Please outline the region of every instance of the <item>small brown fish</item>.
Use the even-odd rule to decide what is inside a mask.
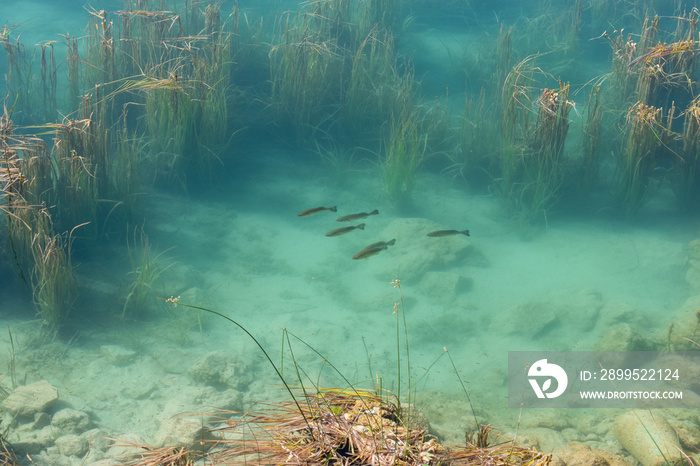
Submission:
[[[324,235],[330,237],[339,236],[348,233],[356,229],[359,229],[364,230],[365,224],[363,223],[358,225],[341,228],[333,230],[325,234],[327,235]]]
[[[438,237],[451,236],[459,234],[464,234],[462,235],[470,236],[469,230],[460,231],[456,230],[438,230],[427,234],[427,236],[432,237]]]
[[[368,216],[375,215],[379,214],[379,212],[376,208],[375,210],[369,213],[364,212],[343,216],[337,219],[338,222],[347,222],[367,218]]]
[[[366,247],[361,251],[356,254],[351,258],[354,260],[365,259],[377,254],[383,250],[389,249],[387,247],[395,244],[395,238],[387,242],[381,241],[370,245]]]
[[[297,214],[301,217],[306,216],[310,216],[323,211],[328,211],[337,212],[337,206],[332,206],[334,207],[318,207],[305,210]]]

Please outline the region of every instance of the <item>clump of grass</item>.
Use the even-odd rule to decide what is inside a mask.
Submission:
[[[303,141],[312,141],[318,128],[337,111],[341,92],[343,58],[344,52],[333,38],[327,36],[319,25],[322,18],[312,14],[304,14],[294,18],[288,14],[281,18],[279,26],[279,43],[273,46],[270,52],[271,80],[271,99],[282,124],[292,129],[295,135]],[[328,4],[337,2],[323,2]]]
[[[17,112],[22,123],[31,124],[37,121],[53,121],[56,116],[57,101],[56,97],[57,79],[57,68],[52,41],[39,45],[40,67],[40,75],[36,76],[33,71],[35,59],[35,54],[28,51],[20,41],[19,34],[16,38],[12,38],[12,26],[5,25],[0,32],[0,44],[7,52],[8,71],[5,75],[9,96],[15,103],[20,111]]]
[[[697,205],[700,186],[700,98],[696,98],[690,104],[683,114],[684,118],[684,124],[682,136],[682,150],[678,152],[679,156],[674,158],[673,179],[672,185],[681,206],[687,209]]]
[[[582,191],[589,193],[592,188],[597,171],[598,163],[597,153],[600,140],[600,133],[603,114],[602,99],[600,93],[601,85],[593,85],[591,91],[586,107],[586,113],[587,117],[583,127],[582,160],[581,169],[582,173],[582,177],[580,181]]]
[[[664,129],[661,123],[662,109],[646,105],[641,102],[630,108],[627,117],[627,135],[625,147],[620,162],[618,181],[618,196],[623,207],[628,215],[636,212],[644,203],[647,199],[647,193],[651,176],[657,164],[658,152],[661,146],[661,134]]]
[[[404,464],[408,465],[435,464],[435,459],[443,452],[438,440],[419,427],[407,427],[400,422],[398,406],[387,402],[387,395],[376,391],[352,389],[326,389],[304,395],[301,413],[293,403],[277,403],[266,412],[256,415],[247,415],[238,419],[225,421],[229,426],[220,430],[224,435],[233,434],[232,439],[224,439],[218,444],[224,449],[217,456],[224,462],[245,459],[250,464],[282,464],[291,461],[302,464],[326,464],[330,463],[353,464]]]
[[[70,239],[53,233],[48,212],[31,210],[35,217],[31,224],[34,230],[34,235],[32,240],[33,266],[31,277],[34,303],[44,324],[52,331],[58,329],[64,322],[73,307],[76,297],[76,286],[70,254]]]
[[[416,88],[412,67],[408,65],[399,66],[394,55],[394,38],[390,31],[379,29],[372,29],[358,46],[354,54],[340,114],[344,131],[351,140],[368,140],[374,144],[378,135],[378,129],[394,115],[400,115],[414,105]]]
[[[522,221],[529,222],[539,219],[546,219],[547,213],[555,203],[563,179],[562,154],[569,126],[568,115],[573,105],[569,100],[570,86],[559,81],[557,89],[543,89],[534,97],[534,57],[529,57],[515,66],[506,79],[503,88],[501,122],[501,131],[502,137],[498,154],[500,177],[494,181],[500,195],[515,208],[517,217]]]
[[[0,122],[2,162],[3,196],[6,203],[1,207],[7,217],[8,230],[15,261],[23,280],[31,284],[33,299],[42,322],[52,330],[57,329],[65,320],[72,308],[76,298],[76,288],[70,256],[70,237],[76,226],[64,234],[56,234],[49,210],[45,206],[44,194],[52,192],[52,165],[46,153],[45,145],[40,139],[13,135],[10,117],[6,109]]]
[[[110,446],[117,447],[127,447],[136,448],[142,451],[128,455],[122,464],[132,466],[194,466],[197,460],[201,457],[200,453],[188,449],[184,447],[169,447],[155,448],[121,440],[117,440],[118,443]]]
[[[420,110],[417,108],[409,109],[392,119],[391,126],[384,145],[381,164],[383,179],[384,193],[392,203],[398,206],[406,206],[409,202],[417,175],[418,168],[423,160],[426,148],[428,135],[422,131]]]
[[[155,301],[155,296],[153,288],[154,284],[157,280],[170,266],[163,266],[158,262],[163,253],[158,254],[154,256],[151,247],[148,236],[142,228],[135,228],[133,234],[133,245],[129,243],[127,238],[127,245],[132,268],[131,274],[132,280],[129,286],[122,312],[121,318],[123,319],[135,313],[142,313],[147,309],[149,301]]]

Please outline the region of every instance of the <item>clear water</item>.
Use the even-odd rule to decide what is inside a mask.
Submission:
[[[254,335],[293,385],[292,358],[306,373],[304,384],[332,387],[381,385],[405,397],[409,386],[407,343],[410,351],[410,382],[435,434],[447,443],[458,443],[475,420],[458,380],[465,381],[478,418],[510,435],[520,429],[532,443],[542,415],[561,417],[567,429],[553,429],[567,441],[584,441],[593,447],[623,452],[612,432],[609,412],[572,410],[551,414],[507,409],[507,352],[518,350],[592,350],[610,343],[609,331],[629,325],[650,348],[662,349],[670,323],[688,322],[684,302],[697,293],[686,279],[689,242],[698,237],[697,212],[679,210],[669,187],[657,181],[640,211],[625,217],[614,200],[615,155],[623,141],[611,128],[603,128],[598,183],[584,198],[569,193],[576,187],[563,186],[560,203],[530,224],[524,224],[492,190],[492,176],[470,171],[459,177],[444,154],[432,153],[420,167],[409,204],[398,206],[384,196],[380,168],[382,146],[369,145],[344,165],[328,163],[316,153],[315,140],[300,142],[282,128],[260,125],[260,114],[234,115],[238,125],[245,128],[221,154],[222,164],[209,184],[187,190],[145,182],[138,206],[138,224],[143,226],[161,270],[147,303],[121,317],[133,272],[127,242],[133,243],[133,223],[90,242],[78,242],[73,260],[80,295],[67,321],[56,335],[43,331],[32,301],[31,287],[21,281],[6,243],[0,277],[0,322],[9,332],[0,332],[0,384],[11,389],[10,362],[13,358],[16,384],[46,379],[59,389],[60,405],[85,411],[106,436],[152,444],[163,420],[182,412],[206,412],[221,408],[244,411],[263,401],[287,396],[261,350],[237,327],[214,315],[155,299],[179,297],[179,302],[224,313]],[[501,25],[513,26],[513,61],[542,52],[537,65],[551,75],[542,85],[551,86],[560,78],[571,83],[573,110],[565,154],[574,154],[582,135],[591,80],[610,72],[611,48],[601,34],[616,29],[639,31],[641,19],[633,6],[611,1],[608,10],[584,3],[575,51],[561,45],[566,29],[557,31],[554,18],[571,13],[573,6],[532,2],[488,2],[488,6],[456,2],[402,2],[396,13],[395,54],[412,62],[426,108],[438,98],[458,122],[466,98],[475,99],[494,76],[493,50]],[[0,5],[0,15],[26,46],[56,40],[59,88],[66,87],[65,47],[60,34],[84,35],[90,9],[79,2],[35,1]],[[227,354],[242,384],[218,384],[192,373],[196,364],[214,350]],[[269,26],[285,11],[303,8],[292,1],[239,2],[251,21],[262,16],[269,48]],[[381,213],[363,220],[367,227],[336,238],[324,233],[344,225],[334,221],[338,216],[376,209]],[[368,244],[394,238],[397,244],[366,260],[350,259]],[[662,17],[662,33],[671,31],[677,6],[650,4]],[[425,230],[470,229],[471,237],[426,238]],[[123,365],[115,364],[105,353],[108,344],[134,352]],[[239,69],[237,78],[265,97],[266,86]],[[337,206],[337,210],[299,218],[297,212],[317,206]],[[112,12],[123,7],[112,1],[90,6]],[[535,445],[546,452],[561,447],[542,440]],[[0,55],[0,71],[7,73],[8,61]],[[498,99],[489,86],[488,106]],[[460,377],[443,353],[448,350]],[[612,108],[622,120],[627,110]],[[81,464],[79,460],[64,458],[65,464]]]

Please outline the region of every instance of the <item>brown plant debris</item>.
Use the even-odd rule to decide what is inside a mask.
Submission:
[[[516,464],[545,465],[550,463],[552,457],[507,442],[489,446],[490,426],[480,426],[474,437],[468,436],[465,450],[451,451],[442,446],[434,436],[411,422],[410,411],[390,401],[392,394],[370,390],[356,390],[324,389],[313,393],[305,393],[298,405],[293,402],[271,404],[262,414],[247,414],[223,421],[228,425],[218,430],[224,437],[209,454],[209,459],[215,464],[292,464],[297,465],[326,464],[349,465],[444,465],[448,464],[471,465],[483,464],[496,465]]]

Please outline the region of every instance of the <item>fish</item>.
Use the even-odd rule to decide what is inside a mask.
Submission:
[[[376,208],[375,210],[369,213],[364,212],[343,216],[337,219],[338,222],[346,222],[353,221],[366,218],[366,217],[379,214],[379,212]]]
[[[462,235],[470,236],[469,230],[457,231],[459,230],[437,230],[439,231],[434,231],[427,234],[427,236],[432,237],[438,237],[451,236],[459,234],[464,234]]]
[[[365,224],[363,223],[358,225],[341,228],[333,230],[325,234],[327,235],[324,235],[330,237],[339,236],[348,233],[353,230],[358,229],[364,230]]]
[[[298,214],[299,217],[308,216],[310,216],[323,211],[328,211],[337,212],[337,206],[332,206],[334,207],[318,207],[305,210],[299,213]]]
[[[381,241],[370,245],[366,247],[361,251],[356,254],[351,258],[354,260],[365,259],[377,254],[383,250],[389,249],[387,247],[395,244],[395,238],[387,242]]]

